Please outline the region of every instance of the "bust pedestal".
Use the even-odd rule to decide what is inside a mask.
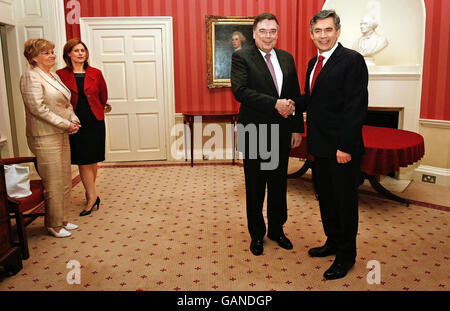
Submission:
[[[370,66],[376,66],[375,61],[374,63],[374,58],[372,57],[365,56],[364,58],[367,66],[369,67]]]

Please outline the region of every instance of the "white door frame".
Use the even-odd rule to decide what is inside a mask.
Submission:
[[[80,19],[81,39],[89,46],[94,46],[93,39],[93,31],[101,29],[111,29],[124,28],[122,29],[137,28],[143,29],[150,28],[154,29],[156,28],[161,29],[162,37],[163,61],[163,76],[162,78],[164,87],[165,125],[166,160],[174,160],[171,154],[171,147],[174,142],[176,137],[171,136],[171,130],[175,125],[175,106],[174,83],[173,48],[173,28],[172,17],[84,17]],[[91,63],[96,64],[96,60],[91,58]]]

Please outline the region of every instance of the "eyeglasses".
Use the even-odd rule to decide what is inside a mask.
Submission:
[[[264,29],[259,29],[258,31],[259,35],[263,36],[267,34],[272,35],[270,36],[274,36],[276,35],[278,30],[276,29],[272,29],[268,30]]]

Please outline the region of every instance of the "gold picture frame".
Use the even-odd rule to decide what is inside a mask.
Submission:
[[[254,43],[252,26],[253,28],[254,17],[232,16],[222,16],[206,15],[207,43],[207,84],[208,88],[212,88],[231,87],[230,75],[231,61],[231,56],[235,48],[232,44],[231,39],[233,35],[237,35],[241,38],[240,42],[243,43],[241,48],[247,48]]]

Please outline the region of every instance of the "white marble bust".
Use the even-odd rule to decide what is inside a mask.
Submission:
[[[362,36],[355,41],[352,48],[360,53],[365,57],[371,57],[379,52],[385,48],[388,44],[387,39],[377,34],[375,31],[378,25],[378,23],[374,17],[367,15],[361,20],[360,25]]]

